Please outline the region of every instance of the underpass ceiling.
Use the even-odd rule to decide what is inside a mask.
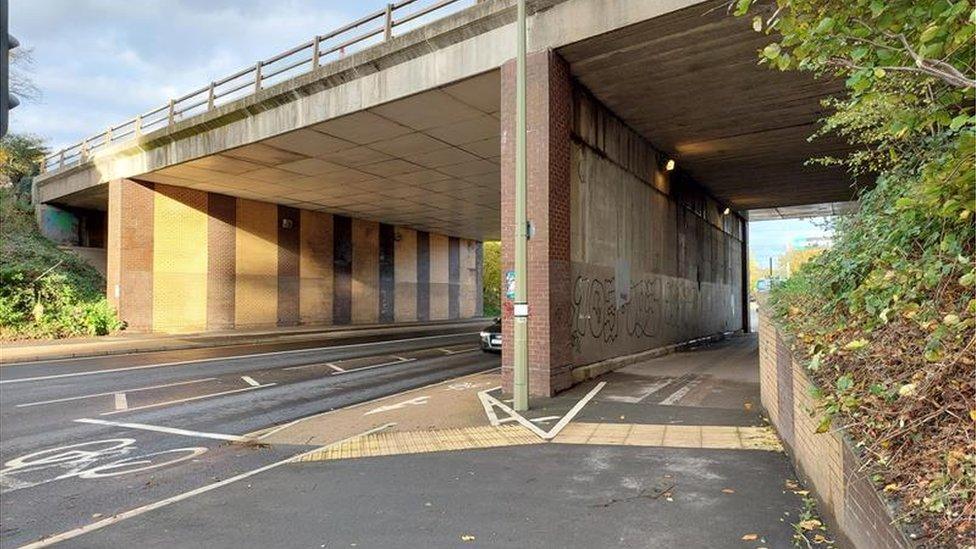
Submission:
[[[491,240],[500,238],[500,92],[499,71],[492,72],[253,144],[163,169],[138,178],[143,180],[186,187],[383,222],[472,239]]]
[[[735,18],[727,13],[725,0],[700,4],[558,49],[569,63],[573,75],[609,108],[659,149],[675,158],[679,166],[734,209],[745,210],[851,200],[853,193],[850,179],[842,169],[803,165],[808,158],[845,153],[849,147],[836,137],[807,142],[824,112],[821,100],[842,90],[842,81],[814,80],[808,73],[782,72],[757,65],[757,54],[771,39],[752,30],[750,18]]]

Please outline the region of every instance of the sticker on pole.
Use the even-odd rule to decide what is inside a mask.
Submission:
[[[515,300],[516,290],[516,275],[514,271],[507,271],[505,274],[505,295],[507,299],[511,300]]]

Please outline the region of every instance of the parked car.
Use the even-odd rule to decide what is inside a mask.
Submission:
[[[480,334],[481,348],[484,352],[501,352],[502,344],[502,332],[501,317],[495,319],[494,323],[482,330]]]

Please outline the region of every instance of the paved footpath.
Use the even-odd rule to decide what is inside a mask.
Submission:
[[[74,547],[321,547],[723,547],[776,548],[793,546],[794,526],[804,509],[803,492],[776,437],[759,414],[758,370],[755,337],[743,336],[713,345],[636,364],[578,386],[557,398],[534,402],[530,413],[514,414],[500,391],[498,370],[461,377],[322,414],[258,433],[262,444],[312,447],[290,460],[202,492],[105,520],[98,529],[69,533],[66,545]]]

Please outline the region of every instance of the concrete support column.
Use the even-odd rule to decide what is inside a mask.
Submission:
[[[107,298],[116,308],[121,319],[127,323],[127,331],[138,332],[151,331],[153,323],[153,262],[154,192],[152,184],[123,179],[109,182],[109,189],[106,254],[107,258]]]
[[[527,172],[528,218],[534,231],[528,243],[529,355],[529,384],[531,395],[549,396],[572,385],[570,223],[570,136],[572,124],[572,86],[568,65],[554,51],[539,51],[527,56]],[[502,173],[501,186],[502,254],[503,274],[514,269],[515,117],[515,59],[504,64],[501,73],[501,98]],[[503,291],[503,338],[502,369],[504,389],[510,393],[512,384],[512,350],[513,338],[512,304]]]

